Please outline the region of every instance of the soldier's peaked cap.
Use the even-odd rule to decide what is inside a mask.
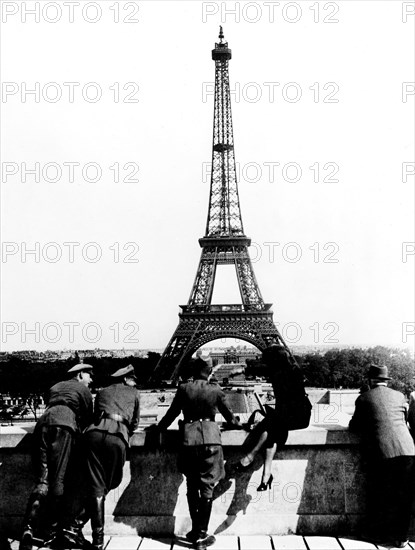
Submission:
[[[83,371],[91,371],[93,370],[93,366],[88,364],[83,363],[79,363],[68,370],[68,374],[71,373],[75,373]]]
[[[195,376],[197,376],[208,377],[212,370],[211,361],[210,364],[199,357],[193,361],[192,368]]]
[[[114,378],[122,377],[130,375],[131,376],[135,376],[134,373],[134,368],[131,364],[126,367],[119,369],[110,376]]]

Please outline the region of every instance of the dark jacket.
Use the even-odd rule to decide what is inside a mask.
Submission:
[[[374,458],[385,459],[400,456],[415,456],[415,447],[406,423],[406,401],[403,394],[384,386],[378,386],[360,395],[357,399],[355,411],[349,425],[350,430],[360,433],[368,450]]]
[[[237,423],[226,402],[226,397],[223,391],[217,383],[212,383],[202,379],[196,379],[196,380],[182,384],[178,388],[169,409],[158,425],[159,430],[165,430],[177,417],[182,411],[184,416],[183,439],[183,445],[187,446],[210,445],[221,444],[221,437],[219,427],[215,421],[215,416],[219,411],[229,423]]]
[[[123,383],[116,383],[101,390],[96,394],[94,409],[94,423],[89,426],[86,431],[97,430],[118,435],[123,438],[127,445],[129,442],[129,438],[137,428],[139,423],[140,414],[139,393],[136,388],[127,385]],[[125,421],[111,419],[105,416],[110,414],[120,415]]]
[[[409,403],[408,418],[407,418],[411,433],[414,439],[415,439],[415,391],[410,394],[409,401]]]
[[[59,382],[50,389],[46,400],[47,404],[47,408],[38,421],[39,426],[44,425],[54,425],[67,427],[76,432],[82,431],[92,421],[93,415],[93,402],[90,390],[82,383],[78,379],[74,378],[70,380]]]
[[[288,423],[298,404],[299,399],[303,397],[305,393],[303,381],[303,376],[301,370],[297,367],[293,367],[288,364],[273,370],[270,366],[269,378],[272,385],[275,399],[275,418],[282,424]]]

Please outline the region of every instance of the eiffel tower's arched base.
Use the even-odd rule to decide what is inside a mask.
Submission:
[[[153,381],[170,380],[176,381],[180,375],[181,366],[185,363],[198,348],[211,341],[221,338],[237,338],[251,343],[261,351],[273,343],[277,343],[286,347],[285,343],[273,322],[273,315],[271,311],[239,311],[225,308],[232,306],[217,306],[218,310],[214,310],[215,306],[211,306],[212,311],[200,313],[185,311],[179,315],[180,321],[153,374]]]

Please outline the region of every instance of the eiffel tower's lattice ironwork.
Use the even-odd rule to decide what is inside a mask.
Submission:
[[[214,124],[211,179],[209,207],[205,236],[198,241],[202,249],[201,257],[192,290],[187,305],[180,306],[182,311],[179,315],[179,324],[164,352],[154,372],[153,380],[169,379],[178,380],[182,362],[189,358],[196,349],[210,341],[224,337],[235,337],[246,341],[256,346],[261,350],[272,343],[277,343],[286,346],[273,321],[273,315],[270,303],[264,303],[253,269],[248,250],[251,241],[244,233],[237,185],[228,66],[231,58],[231,52],[220,27],[219,42],[212,51],[212,58],[215,62]],[[231,264],[235,266],[241,299],[241,304],[215,305],[211,303],[217,266],[222,264]]]

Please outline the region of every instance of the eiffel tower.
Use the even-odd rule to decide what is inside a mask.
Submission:
[[[231,51],[224,39],[222,27],[220,27],[219,39],[211,53],[215,64],[214,124],[211,179],[209,206],[205,236],[199,239],[202,252],[194,283],[187,305],[180,306],[182,311],[179,315],[179,323],[153,374],[153,380],[169,379],[178,380],[181,365],[201,346],[212,340],[224,337],[233,337],[247,341],[261,350],[273,343],[281,344],[290,352],[273,322],[272,304],[264,302],[252,266],[248,251],[251,241],[244,233],[240,207],[236,174],[228,65],[231,58]],[[216,305],[211,303],[217,267],[224,264],[234,264],[241,298],[241,304],[222,304]]]

